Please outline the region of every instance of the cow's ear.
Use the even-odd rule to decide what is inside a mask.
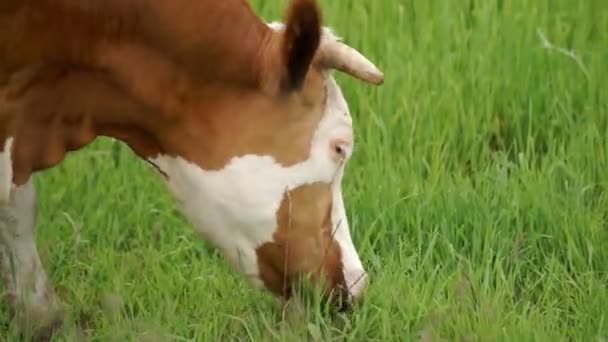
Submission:
[[[281,90],[289,92],[295,90],[299,90],[303,83],[316,52],[319,47],[322,31],[322,22],[321,12],[315,0],[292,0],[286,13],[284,30],[282,33],[282,39],[280,49],[281,58],[280,58],[283,68],[283,74],[281,78]]]

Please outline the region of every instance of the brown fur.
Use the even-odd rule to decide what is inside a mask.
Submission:
[[[246,154],[269,154],[286,167],[307,159],[313,132],[323,113],[325,95],[321,73],[311,64],[320,40],[321,13],[314,0],[293,0],[288,10],[286,34],[273,32],[255,15],[245,0],[104,0],[35,0],[7,1],[0,8],[0,105],[0,143],[11,137],[15,138],[13,154],[14,184],[23,184],[32,173],[59,164],[67,152],[80,149],[99,136],[109,136],[122,140],[144,159],[159,153],[180,156],[206,169],[221,169],[232,157]],[[262,246],[258,252],[262,277],[268,288],[280,296],[298,272],[311,271],[319,277],[321,267],[326,272],[330,287],[343,286],[339,249],[333,238],[328,214],[331,208],[331,197],[327,184],[315,184],[297,189],[288,193],[295,211],[287,214],[285,200],[277,216],[280,224],[274,242]],[[291,246],[284,266],[287,242]]]
[[[312,60],[320,43],[321,31],[321,22],[320,11],[315,2],[304,0],[295,0],[289,8],[285,21],[287,24],[285,33],[282,44],[282,57],[288,71],[285,78],[282,81],[282,88],[289,92],[295,89],[300,89]]]
[[[292,283],[303,273],[309,273],[313,280],[319,279],[322,275],[326,277],[327,285],[331,288],[345,289],[346,285],[341,269],[341,255],[340,250],[333,238],[334,228],[331,222],[332,196],[330,185],[321,183],[302,186],[286,193],[277,214],[277,219],[279,228],[274,235],[274,243],[266,243],[257,249],[258,259],[261,264],[261,276],[267,287],[276,294],[288,298],[292,292]]]

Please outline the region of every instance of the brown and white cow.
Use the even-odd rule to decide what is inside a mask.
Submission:
[[[340,42],[322,24],[321,12],[314,0],[291,0],[283,23],[266,24],[258,18],[245,0],[2,0],[0,7],[0,193],[0,251],[3,277],[11,307],[22,321],[29,317],[42,328],[60,321],[60,305],[45,274],[34,242],[35,198],[32,174],[59,164],[67,152],[79,149],[102,135],[122,140],[140,157],[153,165],[160,173],[198,233],[223,251],[229,261],[256,286],[267,288],[280,298],[289,298],[295,281],[307,274],[329,292],[341,293],[339,304],[350,303],[362,295],[366,273],[351,239],[341,191],[342,174],[353,149],[353,131],[349,110],[340,89],[329,72],[335,68],[374,85],[382,84],[383,74],[360,53]]]

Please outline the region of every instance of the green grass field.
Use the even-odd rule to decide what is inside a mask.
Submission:
[[[353,315],[333,318],[313,307],[303,319],[285,325],[269,294],[250,287],[209,245],[196,237],[157,175],[123,146],[105,138],[70,156],[61,166],[35,176],[39,194],[38,242],[47,269],[67,309],[67,321],[55,341],[75,341],[84,331],[92,341],[221,341],[233,340],[474,341],[604,341],[608,340],[608,31],[608,2],[601,0],[458,0],[454,1],[373,0],[367,1],[321,1],[325,23],[381,67],[386,77],[383,87],[375,88],[338,73],[356,125],[357,148],[344,178],[344,191],[353,237],[371,280],[366,301]],[[268,21],[281,18],[286,1],[253,1],[256,10]],[[0,336],[13,336],[4,311],[0,312]]]

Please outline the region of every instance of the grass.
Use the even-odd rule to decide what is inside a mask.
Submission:
[[[354,240],[372,278],[366,302],[351,316],[332,320],[319,310],[311,310],[306,318],[291,326],[278,324],[276,307],[268,294],[249,287],[208,244],[199,240],[176,210],[175,204],[159,178],[123,146],[103,138],[69,158],[59,167],[35,176],[40,198],[38,238],[45,265],[66,306],[69,321],[54,340],[73,341],[78,334],[77,323],[88,328],[93,341],[329,340],[380,341],[438,340],[479,341],[606,341],[608,335],[608,108],[608,3],[602,0],[374,1],[321,1],[325,22],[382,68],[387,78],[384,85],[376,89],[343,75],[337,75],[350,104],[356,127],[357,148],[343,184]],[[253,1],[255,8],[266,20],[280,19],[286,1]],[[0,337],[12,332],[0,327]]]

